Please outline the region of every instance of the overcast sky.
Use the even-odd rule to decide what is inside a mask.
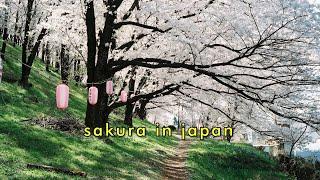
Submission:
[[[315,4],[320,4],[320,0],[308,0],[310,3]]]

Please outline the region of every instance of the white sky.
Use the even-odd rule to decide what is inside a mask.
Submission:
[[[319,140],[315,143],[311,143],[306,146],[306,148],[310,150],[311,151],[320,152],[320,140]]]
[[[320,4],[320,0],[307,0],[312,4]]]
[[[306,147],[308,149],[312,151],[320,152],[320,136],[316,133],[312,133],[312,137],[313,137],[315,142],[313,143],[308,144]]]

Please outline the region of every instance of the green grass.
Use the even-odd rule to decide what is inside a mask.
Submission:
[[[4,64],[4,80],[0,85],[0,179],[7,177],[21,179],[65,179],[76,178],[64,174],[26,168],[27,163],[50,165],[56,167],[73,169],[86,172],[89,178],[103,179],[107,178],[118,179],[160,179],[163,160],[173,154],[178,143],[176,138],[160,138],[155,136],[155,127],[150,123],[134,119],[134,126],[139,127],[143,126],[147,128],[147,137],[140,138],[136,136],[120,138],[115,137],[109,138],[113,143],[107,143],[102,139],[69,134],[36,126],[31,126],[21,121],[32,118],[49,116],[58,118],[65,117],[74,117],[83,122],[86,106],[86,89],[70,84],[70,95],[69,108],[65,111],[57,110],[55,106],[55,86],[60,83],[60,75],[53,71],[49,73],[45,72],[45,66],[38,58],[34,63],[30,78],[33,87],[28,90],[21,88],[17,82],[20,77],[21,61],[21,48],[7,45],[6,60]],[[275,179],[286,179],[285,175],[277,171],[276,162],[249,146],[241,144],[229,144],[221,142],[217,142],[212,141],[195,141],[191,147],[189,154],[188,163],[191,179]],[[121,109],[111,116],[111,126],[122,126],[123,113]]]
[[[52,71],[50,73],[46,72],[44,65],[37,58],[31,70],[30,81],[33,86],[30,90],[26,90],[17,85],[21,74],[21,48],[14,48],[9,45],[6,52],[6,60],[4,64],[3,82],[0,86],[0,101],[1,109],[5,109],[5,112],[1,111],[0,116],[1,119],[19,121],[30,117],[45,116],[63,117],[69,115],[77,118],[84,119],[84,113],[86,106],[86,95],[85,89],[76,87],[72,82],[70,86],[70,107],[65,111],[61,111],[55,108],[55,93],[56,85],[60,83],[60,76]],[[10,82],[15,81],[14,84]]]
[[[103,141],[96,138],[86,138],[76,137],[55,131],[43,129],[38,127],[25,126],[13,121],[1,121],[0,130],[0,165],[0,174],[12,177],[33,179],[39,177],[44,178],[71,178],[66,175],[38,170],[27,169],[25,164],[30,163],[44,164],[58,167],[81,170],[88,173],[89,177],[102,178],[123,178],[127,179],[144,178],[159,178],[161,171],[160,164],[166,155],[172,154],[172,150],[176,143],[175,139],[163,138],[157,138],[154,136],[153,127],[148,123],[136,121],[135,126],[145,126],[150,130],[147,138],[134,137],[130,138],[112,138],[113,143],[108,144]]]
[[[45,72],[45,67],[37,58],[34,64],[30,78],[33,87],[28,90],[19,87],[17,82],[13,83],[12,80],[18,80],[20,76],[21,61],[20,63],[21,52],[21,48],[14,48],[9,44],[6,54],[6,61],[4,64],[4,80],[0,85],[0,176],[22,179],[48,178],[57,179],[55,178],[70,179],[71,177],[67,175],[39,170],[35,170],[26,168],[27,163],[32,163],[48,165],[56,167],[75,169],[88,173],[88,177],[99,178],[123,178],[128,179],[145,178],[147,177],[153,179],[160,178],[161,170],[160,162],[167,156],[171,154],[174,147],[177,143],[177,138],[156,138],[153,124],[136,120],[134,122],[134,126],[138,127],[142,126],[147,127],[147,137],[141,138],[136,136],[132,137],[118,138],[117,137],[111,138],[112,143],[106,143],[102,140],[93,137],[87,138],[80,136],[76,136],[35,126],[31,126],[21,122],[27,119],[46,116],[59,117],[71,116],[83,121],[85,115],[86,101],[86,90],[75,86],[72,82],[70,85],[70,97],[69,108],[65,111],[57,110],[55,106],[55,91],[56,85],[60,82],[59,75],[54,72],[49,73]],[[123,117],[121,114],[111,114],[111,122],[113,126],[121,124]]]
[[[277,166],[277,162],[268,155],[264,153],[257,150],[251,146],[246,144],[237,144],[239,143],[232,144],[222,141],[217,141],[210,139],[206,139],[208,140],[194,142],[191,146],[187,162],[189,170],[191,171],[192,177],[191,179],[222,179],[226,180],[243,179],[263,179],[261,180],[270,179],[270,180],[277,179],[289,179],[285,174],[280,172]]]

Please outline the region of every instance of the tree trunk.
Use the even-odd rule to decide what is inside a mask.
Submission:
[[[79,85],[80,85],[81,80],[80,75],[80,71],[79,73],[80,69],[80,60],[75,60],[74,63],[74,79],[76,82],[77,87]]]
[[[1,57],[4,61],[5,60],[5,56],[6,46],[7,45],[6,42],[8,38],[8,30],[6,26],[4,29],[3,37],[3,41],[1,51],[0,55],[1,53]]]
[[[35,58],[36,58],[36,55],[42,40],[46,33],[46,29],[42,29],[39,36],[38,37],[36,43],[32,49],[32,50],[29,56],[27,61],[26,62],[22,64],[22,74],[21,78],[20,83],[22,87],[27,88],[31,86],[28,81],[31,70],[31,68]]]
[[[293,152],[294,149],[297,143],[298,143],[305,133],[308,127],[307,125],[306,125],[304,130],[296,140],[292,142],[290,151],[289,156],[291,158],[292,158]]]
[[[2,55],[0,56],[3,60],[4,62],[5,60],[5,54],[8,36],[9,36],[8,31],[8,11],[6,8],[5,12],[4,23],[4,28],[2,36],[3,36],[3,41],[1,51],[0,53]],[[7,0],[5,2],[5,4],[8,8],[9,6],[9,1]]]
[[[49,51],[50,48],[49,47],[50,45],[48,41],[45,48],[45,54],[46,58],[45,59],[46,71],[49,72],[50,72],[50,67],[49,69],[50,65],[50,49]]]
[[[22,72],[21,76],[20,85],[23,87],[27,87],[29,86],[28,79],[28,72],[30,72],[30,68],[27,65],[27,48],[29,41],[28,32],[29,34],[31,20],[33,3],[34,3],[34,0],[28,0],[27,7],[26,18],[24,34],[24,39],[22,47]]]
[[[292,144],[290,149],[289,156],[290,160],[292,157],[295,144]]]
[[[232,135],[231,137],[228,133],[226,138],[229,143],[231,143]]]
[[[113,76],[110,69],[108,67],[110,45],[112,41],[114,22],[117,16],[113,13],[105,13],[105,24],[103,30],[99,32],[100,40],[99,47],[98,45],[97,62],[96,59],[96,50],[97,46],[96,33],[95,18],[94,9],[94,5],[93,1],[88,1],[86,4],[86,15],[87,41],[88,50],[87,63],[87,76],[88,74],[87,86],[89,87],[93,85],[93,83],[104,81],[109,78]],[[98,127],[105,128],[105,124],[108,120],[108,117],[111,111],[107,104],[108,100],[108,97],[105,92],[106,83],[105,82],[101,84],[94,84],[98,89],[98,103],[93,106],[87,103],[87,109],[85,121],[86,126],[91,128]],[[114,8],[113,3],[107,5],[107,9],[111,12]]]
[[[23,66],[22,69],[22,73],[20,81],[20,85],[25,88],[28,88],[32,86],[33,85],[29,84],[29,77],[31,70],[32,69],[28,66],[24,65],[21,66]]]
[[[91,1],[85,5],[87,10],[85,15],[86,17],[87,38],[88,55],[87,58],[87,77],[88,75],[87,83],[93,83],[94,81],[95,64],[96,56],[96,48],[97,44],[96,39],[96,31],[94,5],[93,1]],[[88,127],[92,128],[96,127],[95,122],[97,118],[96,117],[98,113],[98,108],[89,104],[89,102],[87,102],[87,108],[86,112],[85,125]],[[96,106],[99,105],[99,101],[96,105]],[[98,95],[100,94],[102,93],[98,93]]]
[[[30,36],[29,39],[29,41],[27,46],[27,50],[31,50],[33,46],[35,36],[34,38],[34,36]],[[37,54],[36,53],[36,55],[37,55]]]
[[[61,61],[61,78],[62,82],[65,82],[63,83],[68,84],[69,76],[69,57],[68,50],[65,45],[62,44],[61,47],[60,59]]]
[[[134,104],[130,103],[127,103],[125,113],[124,125],[125,124],[131,127],[133,126],[133,122],[132,117],[133,119],[133,114]]]
[[[19,19],[19,10],[17,10],[15,22],[14,31],[14,35],[13,46],[15,47],[18,42],[18,34],[17,36],[18,32],[18,28],[19,29],[18,25]],[[18,7],[21,3],[21,0],[19,0],[18,5]]]
[[[133,126],[132,122],[134,106],[135,106],[135,103],[127,103],[126,106],[125,115],[124,124],[125,124],[131,127]],[[131,76],[129,82],[129,91],[128,96],[130,97],[134,94],[135,84],[136,68],[137,67],[133,67],[131,72]]]
[[[104,129],[105,127],[105,125],[108,121],[109,116],[112,111],[113,110],[109,108],[107,103],[108,101],[108,97],[105,92],[105,89],[106,85],[104,82],[103,84],[95,85],[98,89],[98,92],[104,92],[102,93],[98,93],[98,100],[97,104],[93,105],[89,104],[89,102],[87,102],[87,107],[85,123],[86,126],[92,128],[100,127]]]
[[[59,62],[60,58],[60,53],[58,49],[56,49],[55,52],[55,62],[53,62],[55,70],[55,72],[59,72],[60,70],[60,60]]]
[[[137,113],[138,117],[142,120],[146,118],[146,106],[149,101],[150,100],[142,99],[138,102],[140,102],[140,106],[137,108],[136,109],[134,113]],[[136,90],[135,95],[139,95],[141,91],[142,88],[143,90],[143,88],[147,83],[148,78],[150,77],[152,72],[151,71],[147,69],[144,75],[141,79]]]
[[[44,64],[45,62],[45,57],[46,47],[44,43],[43,42],[42,46],[41,50],[42,48],[41,58],[41,60]]]
[[[60,64],[57,60],[55,63],[55,71],[58,72],[59,72],[60,68]]]
[[[140,106],[137,110],[137,113],[140,119],[142,120],[146,119],[147,114],[146,110],[146,106],[149,102],[149,100],[143,99],[141,99],[140,102]]]

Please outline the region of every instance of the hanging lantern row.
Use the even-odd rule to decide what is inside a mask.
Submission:
[[[56,98],[57,108],[60,109],[64,110],[68,107],[69,95],[69,88],[68,86],[64,84],[61,84],[57,86],[56,91]],[[97,104],[98,100],[98,96],[99,92],[97,87],[93,86],[89,88],[88,93],[88,100],[89,104],[93,105]],[[106,92],[109,96],[113,94],[113,82],[111,81],[107,81],[106,86]],[[126,103],[127,101],[127,92],[124,90],[122,90],[120,94],[120,100],[121,102]]]

